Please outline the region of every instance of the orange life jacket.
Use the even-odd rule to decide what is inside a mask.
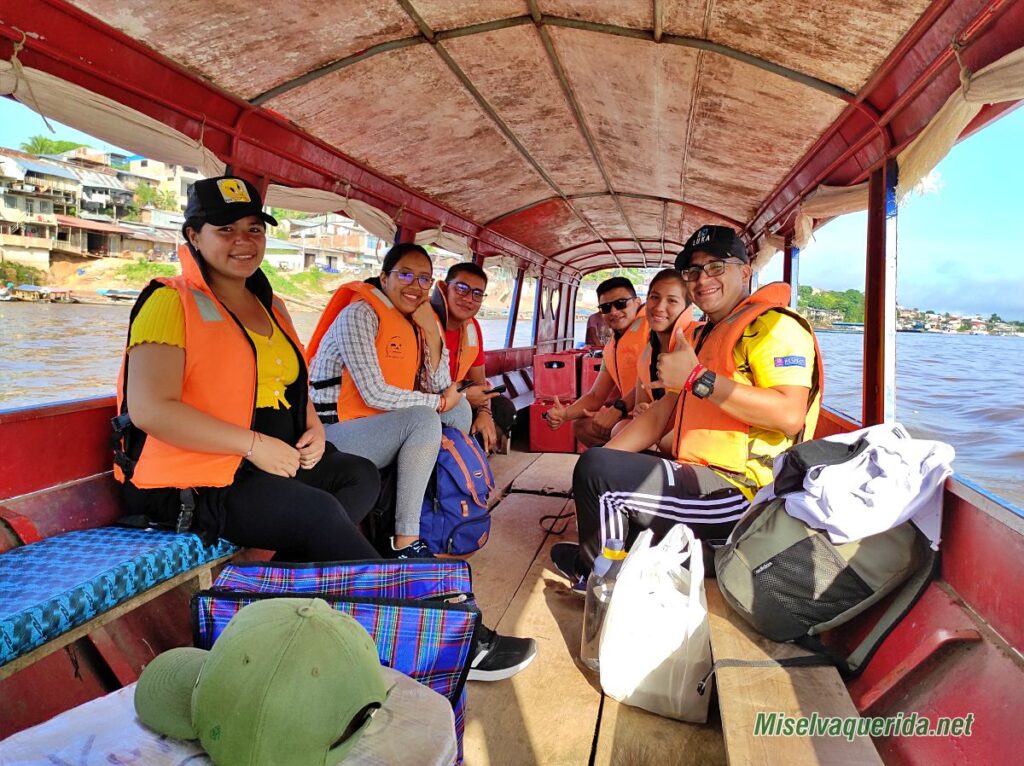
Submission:
[[[619,337],[609,341],[604,348],[603,357],[605,367],[623,397],[635,388],[637,376],[637,362],[648,339],[649,327],[642,307],[630,327]]]
[[[649,339],[637,362],[637,373],[638,381],[646,395],[645,401],[652,401],[651,388],[651,356],[653,350]],[[682,311],[675,321],[671,329],[667,349],[662,349],[661,352],[670,352],[675,349],[676,341],[676,333],[680,330],[686,331],[693,322],[693,309],[692,304]],[[655,331],[651,329],[647,338]]]
[[[776,282],[763,287],[739,303],[726,318],[719,322],[701,339],[706,322],[691,324],[688,333],[689,340],[696,350],[700,341],[698,360],[719,376],[737,380],[734,351],[746,328],[758,317],[769,311],[780,311],[794,318],[811,334],[815,349],[815,369],[804,429],[795,441],[814,435],[823,387],[824,373],[821,354],[812,329],[805,319],[789,308],[790,288],[786,283]],[[776,455],[751,455],[750,426],[727,414],[714,403],[684,393],[680,396],[675,415],[675,436],[673,453],[676,460],[712,466],[733,474],[740,483],[754,487],[745,475],[748,461],[757,460],[767,463]],[[779,453],[788,445],[780,445]]]
[[[409,391],[414,391],[422,359],[420,337],[414,322],[399,311],[381,290],[365,282],[351,282],[342,285],[337,289],[319,320],[307,349],[307,359],[312,361],[326,332],[343,309],[358,301],[365,301],[377,314],[379,325],[375,341],[375,349],[384,380],[389,385]],[[342,374],[337,406],[339,422],[374,415],[384,411],[366,405],[351,375]]]
[[[182,276],[154,279],[140,297],[131,315],[133,320],[144,301],[161,285],[178,291],[185,319],[185,364],[182,382],[181,402],[195,409],[242,428],[251,428],[254,412],[257,383],[256,351],[245,329],[218,300],[206,282],[196,260],[187,246],[179,247]],[[198,452],[174,446],[147,434],[131,477],[132,484],[140,488],[187,487],[222,487],[230,484],[242,460],[241,456]],[[283,302],[271,294],[271,310],[276,323],[285,332],[301,360],[304,351]],[[128,351],[123,356],[118,382],[118,412],[126,412],[126,387]],[[120,482],[126,481],[121,467],[115,464],[113,473]],[[258,272],[258,282],[266,282],[262,272]],[[300,371],[304,390],[304,371]]]
[[[475,319],[471,318],[464,323],[461,329],[459,345],[457,348],[448,348],[449,354],[454,356],[456,361],[453,382],[457,383],[465,380],[477,357],[482,340]],[[431,304],[442,328],[442,336],[444,339],[444,330],[447,326],[448,310],[447,299],[442,288],[444,282],[438,281],[435,286],[430,299]]]

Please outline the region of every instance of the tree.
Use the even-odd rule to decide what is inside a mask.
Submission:
[[[180,212],[177,196],[170,190],[161,191],[148,184],[140,184],[135,190],[132,207],[139,209],[150,205],[155,209]]]
[[[996,313],[992,313],[988,321],[989,324],[997,323],[1001,323],[1003,321],[1000,316]]]
[[[37,155],[51,155],[58,154],[88,145],[83,143],[63,140],[59,140],[51,139],[45,136],[37,135],[20,144],[21,151]]]

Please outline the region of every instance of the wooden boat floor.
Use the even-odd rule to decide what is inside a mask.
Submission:
[[[578,664],[583,600],[569,590],[565,580],[550,567],[549,551],[553,543],[576,540],[573,501],[568,498],[576,455],[534,454],[515,451],[492,458],[498,488],[512,488],[493,506],[492,541],[471,559],[475,592],[487,624],[504,634],[533,637],[538,643],[538,655],[530,666],[508,681],[469,683],[464,759],[467,766],[535,764],[628,764],[632,766],[690,763],[725,764],[724,746],[716,711],[707,725],[681,723],[617,703],[601,694],[598,677]],[[564,534],[551,533],[551,520],[539,523],[544,515],[570,514]]]

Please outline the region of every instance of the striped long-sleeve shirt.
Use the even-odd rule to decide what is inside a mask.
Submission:
[[[384,380],[377,354],[375,343],[379,327],[379,320],[373,308],[365,302],[359,301],[345,308],[338,316],[324,335],[309,370],[309,376],[312,383],[310,394],[322,419],[326,422],[333,422],[342,376],[351,375],[365,404],[376,409],[388,411],[419,405],[425,405],[435,409],[439,406],[442,392],[451,384],[447,349],[442,349],[442,358],[434,371],[430,371],[429,352],[424,342],[422,353],[423,362],[417,376],[417,390],[411,391],[387,384]],[[332,381],[331,385],[318,388],[314,385],[320,381]]]

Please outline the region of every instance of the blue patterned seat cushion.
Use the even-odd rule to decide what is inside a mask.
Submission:
[[[0,665],[5,664],[126,601],[165,581],[205,563],[235,552],[237,547],[221,539],[215,546],[204,546],[197,535],[150,529],[105,527],[67,533],[4,552],[0,556]]]

